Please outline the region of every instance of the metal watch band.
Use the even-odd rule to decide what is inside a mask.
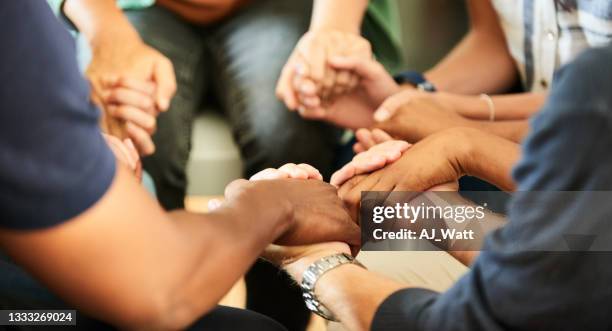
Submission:
[[[362,265],[351,256],[344,253],[340,253],[324,257],[316,261],[309,266],[304,273],[302,279],[301,286],[303,293],[303,298],[308,309],[320,316],[331,321],[336,321],[336,320],[332,312],[323,305],[317,298],[314,292],[316,284],[320,277],[327,272],[339,266],[346,264],[356,264],[363,267]]]

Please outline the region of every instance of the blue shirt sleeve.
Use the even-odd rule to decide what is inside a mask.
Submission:
[[[563,247],[565,235],[573,233],[590,233],[605,237],[608,243],[612,237],[612,207],[605,193],[612,191],[612,96],[612,47],[588,51],[571,64],[558,72],[548,103],[531,124],[532,130],[523,147],[523,157],[513,172],[518,187],[509,209],[509,224],[488,236],[482,252],[470,271],[449,290],[442,294],[420,289],[407,289],[395,293],[385,300],[376,313],[372,329],[380,330],[608,330],[612,328],[609,316],[609,301],[612,296],[610,251],[573,251]],[[563,191],[573,191],[570,199],[562,199],[568,195]],[[605,199],[592,199],[602,195]]]
[[[3,48],[0,54],[0,191],[0,227],[19,229],[34,229],[52,226],[81,214],[103,196],[113,180],[115,171],[115,160],[101,135],[98,125],[99,111],[90,103],[89,86],[77,68],[74,41],[58,21],[44,0],[21,0],[17,1],[0,1],[0,38]]]

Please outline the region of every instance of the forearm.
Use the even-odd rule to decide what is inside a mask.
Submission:
[[[467,36],[437,65],[424,75],[441,91],[462,94],[496,93],[503,92],[512,87],[518,77],[517,71],[513,60],[507,49],[505,38],[498,21],[497,15],[490,2],[481,0],[472,0],[468,2],[471,21],[471,29]]]
[[[546,93],[530,93],[511,94],[491,96],[494,109],[494,117],[496,121],[519,120],[524,120],[528,119],[540,109],[544,105],[547,95]],[[457,113],[467,118],[482,120],[489,120],[491,116],[491,106],[482,98],[473,96],[461,95],[446,93],[440,93],[436,96],[452,104]]]
[[[114,40],[116,42],[118,38],[127,38],[140,40],[138,33],[132,26],[123,13],[116,5],[115,0],[66,0],[63,7],[64,13],[75,25],[82,34],[86,37],[90,44],[95,45],[102,42]]]
[[[528,120],[502,121],[493,122],[489,121],[483,121],[469,120],[469,126],[483,131],[491,134],[511,141],[516,143],[520,143],[524,138],[527,134],[529,130],[529,124]]]
[[[376,312],[381,303],[391,294],[407,286],[381,276],[355,265],[346,265],[331,271],[321,277],[317,283],[315,290],[316,295],[327,308],[331,310],[338,319],[350,330],[370,330],[373,319]]]
[[[21,233],[0,233],[2,241],[11,256],[67,302],[99,319],[127,329],[182,329],[215,305],[221,297],[245,271],[267,244],[279,235],[287,221],[283,206],[268,207],[255,214],[246,204],[230,205],[214,213],[203,215],[181,212],[168,216],[161,209],[126,171],[121,169],[107,194],[94,206],[81,216],[62,225],[43,231],[33,231]],[[43,256],[29,252],[46,252]]]
[[[310,30],[338,30],[356,34],[360,34],[361,24],[369,2],[368,0],[314,0],[313,12],[311,21]]]
[[[488,134],[478,130],[466,129],[462,131],[465,139],[459,143],[463,145],[456,161],[464,174],[477,177],[487,181],[506,191],[515,191],[516,185],[511,175],[513,168],[520,158],[521,154],[520,145],[511,141],[492,134]]]

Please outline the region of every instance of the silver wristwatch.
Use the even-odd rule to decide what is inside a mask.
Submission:
[[[315,286],[321,276],[328,271],[345,264],[355,264],[363,267],[363,265],[357,261],[352,256],[342,253],[324,257],[314,262],[307,268],[302,277],[301,286],[303,293],[303,298],[308,309],[320,316],[331,321],[336,321],[334,314],[318,300],[314,292]]]

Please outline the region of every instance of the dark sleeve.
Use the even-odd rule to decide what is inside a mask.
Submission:
[[[98,128],[99,111],[89,101],[89,87],[77,68],[74,41],[58,21],[44,0],[21,0],[17,1],[0,1],[0,40],[3,46],[0,56],[0,193],[0,227],[20,229],[33,229],[51,226],[70,219],[82,213],[102,197],[114,178],[115,160],[105,143]]]
[[[482,252],[470,271],[450,289],[442,294],[420,289],[408,289],[394,293],[377,309],[372,330],[574,330],[611,329],[608,307],[612,291],[608,281],[612,275],[611,250],[587,251],[591,242],[575,251],[570,240],[576,233],[608,243],[612,242],[611,228],[612,210],[610,193],[612,189],[612,88],[612,48],[590,50],[573,63],[558,72],[555,85],[546,106],[532,122],[532,132],[524,143],[522,159],[514,170],[514,176],[519,188],[510,205],[508,225],[488,236]]]

